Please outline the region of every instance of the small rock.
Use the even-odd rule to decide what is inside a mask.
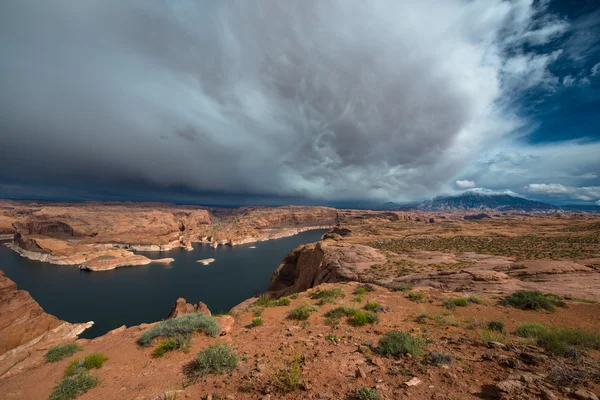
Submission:
[[[502,349],[506,348],[506,345],[502,343],[498,342],[497,342],[492,341],[487,343],[488,347],[498,349]]]
[[[408,387],[416,386],[421,384],[423,382],[418,377],[414,377],[408,381],[404,382],[404,386],[405,385]]]
[[[361,368],[359,366],[356,370],[355,375],[356,378],[361,378],[365,379],[367,376],[366,372]]]
[[[546,388],[542,388],[541,391],[541,396],[542,400],[557,400],[558,398],[553,392]]]
[[[597,396],[594,394],[584,389],[579,389],[572,393],[577,399],[582,400],[599,400]]]
[[[496,387],[502,392],[510,394],[521,391],[525,389],[524,385],[520,381],[514,380],[512,380],[508,379],[510,380],[505,380],[500,382],[496,384]]]

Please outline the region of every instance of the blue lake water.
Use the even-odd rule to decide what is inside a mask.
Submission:
[[[29,260],[20,256],[5,246],[0,244],[0,269],[22,289],[27,290],[46,312],[66,321],[73,322],[94,321],[95,325],[80,336],[92,339],[122,325],[130,326],[164,319],[179,296],[184,298],[190,303],[205,302],[213,313],[226,312],[235,305],[266,290],[272,273],[290,250],[302,244],[319,241],[325,230],[312,230],[290,237],[234,247],[223,246],[213,249],[206,245],[194,244],[194,251],[179,249],[163,252],[149,252],[139,253],[152,258],[173,257],[175,261],[167,265],[157,263],[145,266],[125,267],[103,272],[80,271],[76,266],[61,266]],[[206,266],[195,261],[207,258],[216,258],[214,262]]]

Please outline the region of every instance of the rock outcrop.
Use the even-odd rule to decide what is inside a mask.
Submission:
[[[361,281],[366,270],[373,265],[385,262],[386,258],[377,250],[368,246],[357,244],[346,244],[322,242],[300,246],[288,254],[273,274],[267,290],[277,297],[303,291],[322,283],[333,283],[343,281]]]
[[[180,317],[187,314],[194,313],[199,313],[204,314],[210,316],[211,312],[205,303],[201,302],[197,304],[188,304],[184,298],[178,298],[175,304],[167,316],[166,319]]]
[[[43,354],[48,348],[57,344],[72,341],[86,329],[92,326],[93,322],[75,324],[62,321],[52,315],[46,314],[36,301],[26,291],[18,290],[17,285],[0,271],[0,378],[5,377],[43,363]]]

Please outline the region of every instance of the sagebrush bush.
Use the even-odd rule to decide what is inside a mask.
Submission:
[[[393,291],[397,291],[406,292],[412,290],[414,287],[414,285],[410,283],[405,283],[403,284],[391,287],[392,292]]]
[[[185,336],[180,335],[168,338],[160,342],[159,344],[152,354],[153,358],[157,358],[161,357],[168,352],[176,350],[182,348],[186,349],[189,345],[191,341],[191,336]]]
[[[579,348],[600,350],[600,335],[593,333],[571,328],[562,328],[544,327],[543,325],[535,323],[526,323],[519,326],[516,331],[517,336],[537,339],[537,345],[543,348],[547,351],[555,355],[564,356],[574,354],[574,349]]]
[[[285,393],[289,393],[299,389],[301,385],[302,367],[302,358],[300,354],[296,353],[292,354],[291,361],[286,362],[285,366],[275,371],[272,377],[275,385]]]
[[[551,294],[544,294],[538,291],[529,291],[521,290],[523,291],[518,291],[509,296],[505,297],[501,304],[524,310],[535,310],[544,309],[550,311],[554,311],[556,307],[566,307],[566,303],[558,296]]]
[[[379,322],[379,318],[375,312],[358,310],[355,314],[348,319],[348,322],[352,325],[357,327],[362,326],[369,324],[374,324]]]
[[[416,338],[405,332],[395,331],[386,332],[379,340],[378,347],[378,353],[385,355],[403,355],[410,354],[415,357],[421,357],[424,353],[424,341],[420,338]]]
[[[528,338],[536,338],[540,336],[546,329],[542,324],[536,323],[525,323],[518,326],[515,332],[516,335],[521,337]]]
[[[137,341],[139,345],[146,347],[151,345],[153,340],[157,337],[161,337],[166,338],[180,336],[187,336],[196,331],[203,331],[209,336],[216,337],[221,331],[215,319],[210,316],[198,313],[192,313],[183,316],[166,320],[144,332]]]
[[[357,391],[355,395],[355,397],[359,400],[380,400],[381,398],[375,389],[366,387],[363,387]]]
[[[252,326],[250,327],[255,327],[262,326],[264,323],[264,319],[261,317],[255,317],[257,318],[253,318],[250,325]]]
[[[57,362],[65,358],[73,355],[82,349],[80,345],[76,343],[69,343],[67,344],[58,345],[53,347],[48,350],[45,356],[46,361],[51,362]]]
[[[418,302],[423,302],[425,299],[425,294],[421,292],[409,292],[408,294],[408,298],[413,301]]]
[[[87,355],[82,359],[75,359],[71,361],[67,368],[65,372],[65,376],[72,376],[91,369],[97,369],[101,368],[104,363],[108,358],[101,353],[94,352]]]
[[[82,395],[99,383],[99,378],[89,375],[88,371],[81,371],[76,374],[71,376],[67,376],[54,386],[52,392],[49,397],[49,400],[70,400]]]
[[[500,321],[490,321],[488,322],[487,323],[487,329],[498,332],[504,332],[504,323]]]
[[[320,290],[309,295],[310,299],[317,299],[320,301],[316,304],[322,305],[331,303],[335,303],[337,299],[346,297],[343,291],[340,287],[327,290]]]
[[[358,310],[358,309],[350,307],[338,307],[331,310],[323,315],[327,318],[339,319],[345,316],[353,316]]]
[[[429,354],[429,363],[436,366],[447,364],[451,364],[453,362],[453,358],[451,354],[443,352],[433,351]]]
[[[200,376],[211,374],[222,374],[226,372],[234,370],[238,364],[238,358],[234,351],[225,343],[220,343],[209,346],[197,354],[195,362],[193,366],[193,371],[195,375]]]
[[[354,292],[354,294],[359,295],[364,295],[368,292],[367,291],[366,289],[362,287],[358,287]]]
[[[291,310],[288,314],[288,319],[299,320],[307,320],[310,316],[311,311],[307,305],[301,305]]]
[[[384,311],[384,307],[380,304],[378,302],[370,301],[372,302],[367,302],[365,306],[364,307],[365,310],[375,312],[382,312]]]

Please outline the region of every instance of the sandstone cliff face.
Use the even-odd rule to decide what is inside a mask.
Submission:
[[[39,365],[43,362],[43,355],[48,348],[57,344],[75,340],[83,331],[91,326],[93,322],[74,324],[62,321],[55,317],[44,312],[37,302],[31,298],[28,292],[17,289],[17,285],[0,271],[0,379],[34,366]]]
[[[386,258],[377,250],[368,246],[356,244],[329,243],[322,241],[316,243],[301,246],[293,250],[282,262],[273,274],[267,290],[278,296],[282,296],[306,290],[322,283],[333,283],[343,281],[362,281],[364,273],[371,265],[385,262]]]

